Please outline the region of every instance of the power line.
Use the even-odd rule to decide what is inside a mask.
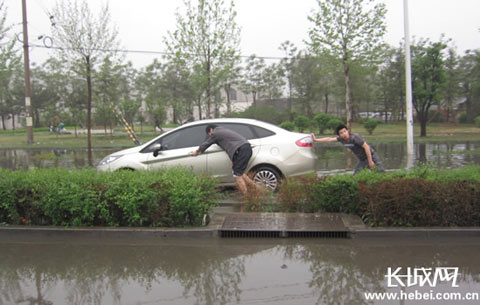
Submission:
[[[130,53],[145,54],[152,54],[163,55],[167,56],[170,55],[176,55],[173,53],[161,51],[143,50],[120,49],[93,49],[97,51],[110,52]],[[290,59],[293,57],[286,57],[264,56],[254,56],[257,58],[268,60],[275,60]],[[60,50],[63,48],[50,45],[51,46],[35,44],[30,44],[31,47],[43,48],[48,49],[53,49]],[[238,57],[243,58],[248,58],[251,56],[241,55]],[[68,50],[73,50],[73,48],[68,48]],[[47,37],[49,36],[44,36]]]

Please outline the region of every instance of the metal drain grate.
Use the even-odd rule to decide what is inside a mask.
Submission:
[[[288,237],[293,238],[341,238],[345,239],[350,237],[349,236],[348,232],[344,231],[337,232],[335,231],[297,231],[293,232],[288,232]]]
[[[279,238],[281,232],[277,231],[257,231],[225,230],[220,230],[219,232],[219,236],[223,238]]]
[[[234,230],[219,230],[219,236],[222,238],[345,238],[343,239],[349,238],[348,232],[342,231],[337,232],[335,231],[295,231],[291,232],[279,231],[256,231]]]

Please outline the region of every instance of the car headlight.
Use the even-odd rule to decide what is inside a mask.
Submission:
[[[111,163],[122,157],[124,155],[109,155],[100,161],[98,165],[101,166],[103,166]]]

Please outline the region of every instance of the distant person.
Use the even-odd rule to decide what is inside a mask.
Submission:
[[[241,135],[227,128],[219,127],[216,125],[208,125],[206,128],[206,133],[208,134],[208,138],[201,144],[197,150],[190,153],[191,156],[196,156],[202,153],[213,144],[217,144],[225,151],[232,162],[232,168],[233,176],[238,187],[242,194],[246,195],[248,190],[247,185],[257,188],[259,187],[244,173],[252,154],[251,144]]]
[[[350,134],[349,129],[344,125],[342,124],[336,127],[335,131],[338,137],[328,137],[316,138],[312,132],[312,138],[314,142],[334,142],[338,141],[351,150],[356,156],[359,160],[354,170],[355,175],[359,170],[367,168],[375,169],[379,172],[384,172],[384,169],[379,157],[373,149],[366,142],[361,135],[354,133]]]

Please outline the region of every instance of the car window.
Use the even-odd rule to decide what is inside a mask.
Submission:
[[[275,133],[267,129],[253,125],[236,123],[220,123],[218,125],[235,131],[240,134],[248,140],[253,139],[262,138],[270,136],[275,135]]]
[[[257,138],[257,136],[255,135],[253,130],[250,125],[245,124],[231,123],[220,123],[216,125],[235,131],[244,137],[248,140]]]
[[[256,126],[252,126],[254,130],[258,137],[258,138],[262,138],[274,135],[276,134],[272,131],[261,127]]]
[[[205,131],[206,125],[196,125],[198,126],[189,127],[178,130],[171,133],[159,139],[141,151],[144,153],[148,153],[153,151],[152,148],[155,144],[160,143],[162,146],[162,150],[167,150],[183,148],[192,147],[197,147],[206,139],[207,135]]]
[[[206,125],[198,125],[191,127],[185,128],[169,134],[161,139],[162,150],[167,150],[184,148],[189,147],[197,147],[206,139],[207,135],[205,131]]]

